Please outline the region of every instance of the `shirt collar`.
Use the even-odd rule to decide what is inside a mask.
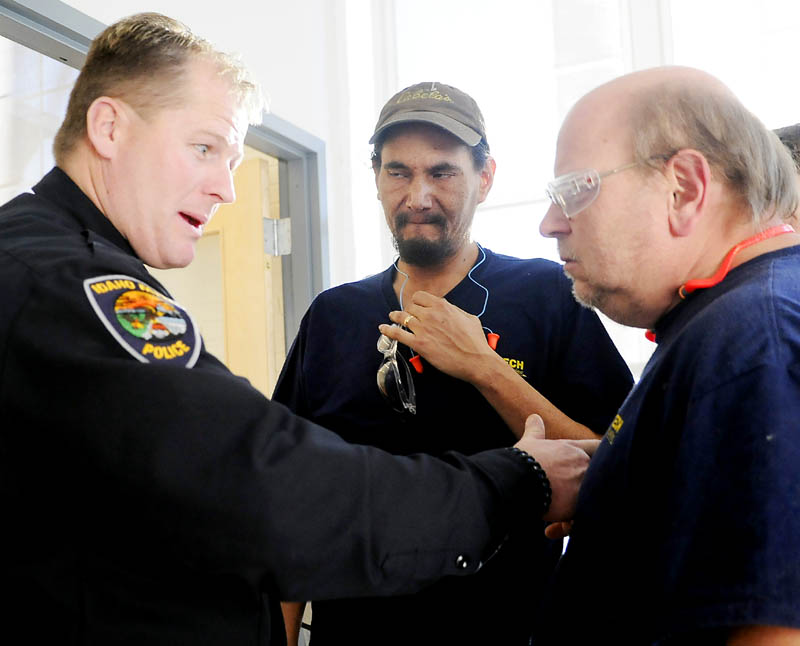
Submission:
[[[91,231],[105,239],[130,255],[136,256],[134,249],[111,222],[93,202],[63,170],[58,167],[54,167],[32,188],[35,194],[55,204],[74,218],[84,231]]]

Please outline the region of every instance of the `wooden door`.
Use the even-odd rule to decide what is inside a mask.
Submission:
[[[270,397],[285,357],[285,345],[281,259],[264,253],[263,232],[263,218],[279,218],[278,160],[246,146],[245,159],[235,173],[236,202],[221,206],[210,223],[206,226],[193,263],[186,268],[167,270],[151,270],[179,303],[188,309],[197,322],[208,350],[226,364],[231,371],[246,378],[266,395]]]

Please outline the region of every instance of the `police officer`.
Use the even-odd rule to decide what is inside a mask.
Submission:
[[[219,204],[234,200],[232,172],[241,159],[247,122],[260,118],[260,93],[241,67],[175,21],[156,14],[140,14],[111,25],[94,42],[70,98],[68,112],[54,144],[57,165],[33,189],[0,208],[0,439],[0,498],[5,518],[0,540],[3,629],[41,644],[264,644],[285,642],[277,600],[412,592],[438,577],[474,573],[522,517],[568,518],[593,444],[544,440],[541,419],[533,417],[516,449],[487,451],[466,459],[462,455],[394,457],[375,449],[352,446],[270,402],[204,351],[195,323],[144,267],[182,267],[192,260],[197,239]]]

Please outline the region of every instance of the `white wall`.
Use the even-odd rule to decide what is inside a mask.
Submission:
[[[68,4],[105,24],[139,11],[158,11],[183,21],[222,50],[239,53],[270,97],[271,112],[326,141],[330,283],[334,285],[359,278],[384,268],[393,254],[377,199],[368,160],[370,147],[366,144],[382,104],[401,86],[400,71],[407,71],[405,84],[439,75],[438,80],[468,87],[488,112],[492,102],[477,91],[482,83],[491,86],[498,72],[508,74],[522,71],[520,87],[512,83],[511,98],[521,91],[555,97],[553,101],[570,102],[567,91],[556,92],[531,63],[553,56],[552,16],[541,23],[526,14],[513,34],[505,27],[508,15],[529,12],[528,0],[503,0],[493,10],[494,21],[487,33],[485,24],[473,30],[466,22],[485,18],[479,2],[470,3],[471,11],[461,7],[462,30],[433,29],[445,37],[437,56],[430,42],[421,47],[416,33],[417,17],[424,15],[429,29],[436,13],[427,3],[402,0],[229,0],[224,3],[199,3],[195,0],[161,0],[156,6],[140,0],[65,0]],[[558,0],[557,7],[574,30],[576,23],[570,16],[584,16],[583,24],[596,22],[590,16],[603,16],[615,23],[626,22],[619,16],[630,10],[633,23],[648,25],[647,47],[634,46],[600,62],[600,71],[582,62],[577,73],[594,81],[626,71],[619,61],[629,55],[638,65],[663,63],[658,37],[661,0]],[[549,178],[550,152],[543,165],[505,155],[503,164],[512,185],[538,187]],[[547,255],[552,242],[541,240],[536,232],[537,210],[527,203],[521,207],[526,225],[522,250],[487,243],[497,251],[526,256]],[[463,78],[446,70],[453,57],[445,55],[451,44],[473,39],[476,33],[481,35],[458,59],[468,67]],[[597,25],[584,24],[590,31],[567,32],[558,42],[592,44],[598,37],[586,38]],[[560,69],[564,87],[579,95],[586,89],[569,82],[569,70]],[[504,149],[498,128],[490,129],[490,140],[497,155]],[[631,362],[641,364],[639,332],[627,331],[637,349]],[[599,40],[625,40],[615,27]],[[506,218],[490,224],[520,233]],[[395,28],[410,31],[403,48]],[[549,140],[555,136],[558,119],[551,115]],[[531,38],[543,41],[538,51],[528,51]],[[540,137],[528,147],[538,151],[546,137]],[[486,236],[478,230],[483,220],[476,217],[476,233],[487,244]],[[414,59],[420,63],[419,69],[408,69]],[[505,89],[485,96],[506,95]],[[475,55],[485,64],[476,66]],[[501,195],[501,179],[495,193]]]
[[[271,112],[326,141],[330,282],[333,286],[383,269],[393,255],[375,193],[366,142],[383,102],[404,84],[426,79],[454,83],[473,93],[486,114],[490,141],[501,169],[491,199],[477,211],[474,230],[477,238],[497,251],[525,256],[553,254],[553,243],[539,239],[535,228],[546,204],[541,192],[550,175],[553,139],[562,114],[575,98],[599,83],[626,71],[667,63],[695,65],[718,75],[772,128],[800,121],[797,109],[800,85],[784,80],[794,78],[794,33],[800,17],[797,0],[590,0],[497,0],[492,4],[463,0],[229,0],[224,3],[200,3],[195,0],[162,0],[155,6],[143,0],[64,0],[71,6],[106,24],[137,11],[156,10],[179,19],[223,50],[239,52],[271,98]],[[523,107],[549,110],[545,124],[531,142],[513,133],[524,119],[493,99],[496,94],[510,105],[519,98],[518,82],[503,81],[504,75],[517,74],[527,97]],[[652,348],[641,340],[641,332],[610,327],[630,364],[641,366]],[[491,231],[508,231],[521,248],[492,240]],[[517,206],[518,220],[511,223],[506,201]],[[520,196],[501,189],[506,177],[509,188],[529,190]],[[511,148],[523,143],[522,156],[515,157]],[[504,121],[511,125],[510,137],[504,139]]]
[[[257,2],[238,0],[205,3],[194,0],[161,0],[157,3],[138,0],[65,0],[67,4],[105,24],[109,24],[125,16],[142,11],[156,11],[185,22],[194,32],[210,41],[221,50],[238,53],[262,85],[270,100],[270,111],[325,141],[327,148],[328,229],[331,252],[331,282],[335,284],[352,278],[353,253],[347,253],[354,247],[349,160],[348,80],[347,75],[344,0],[261,0]]]

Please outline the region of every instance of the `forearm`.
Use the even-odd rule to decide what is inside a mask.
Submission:
[[[533,413],[539,414],[543,418],[548,439],[596,439],[600,437],[587,427],[573,420],[563,413],[527,382],[498,355],[494,354],[483,358],[471,382],[503,419],[517,438],[521,437],[527,417]]]
[[[757,644],[761,646],[796,646],[800,645],[800,629],[794,628],[771,626],[748,626],[732,630],[726,642],[728,646],[747,646],[753,644]]]
[[[474,385],[506,423],[517,438],[521,437],[528,416],[535,413],[543,418],[549,439],[595,439],[599,437],[588,428],[565,415],[530,385],[488,345],[480,320],[442,299],[423,292],[416,292],[406,310],[390,312],[390,318],[397,326],[379,325],[380,332],[410,347],[444,373]]]
[[[298,644],[300,627],[305,607],[305,602],[281,602],[281,608],[283,616],[287,638],[287,645],[294,646]]]

